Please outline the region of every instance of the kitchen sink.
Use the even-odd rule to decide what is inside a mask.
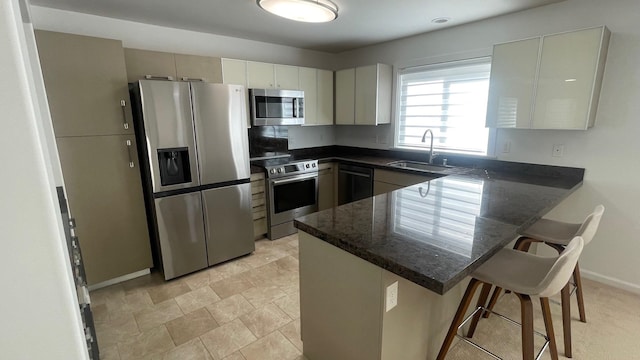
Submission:
[[[390,166],[409,169],[423,171],[432,173],[448,175],[449,174],[457,174],[463,172],[467,169],[446,165],[438,165],[420,162],[400,160],[398,161],[394,161],[386,164]]]

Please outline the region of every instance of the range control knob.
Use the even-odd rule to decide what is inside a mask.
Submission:
[[[270,172],[271,174],[275,174],[276,172],[276,170],[275,169],[271,169]]]
[[[305,165],[306,168],[310,168],[310,165],[308,164]]]
[[[282,173],[283,172],[283,168],[278,168],[277,171],[278,173]]]
[[[313,162],[312,167],[315,168],[316,166],[315,162],[314,164]]]

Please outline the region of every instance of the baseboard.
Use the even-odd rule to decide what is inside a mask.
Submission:
[[[146,269],[139,271],[125,275],[96,284],[88,286],[89,291],[92,291],[109,286],[129,280],[142,276],[150,274],[150,269]]]
[[[602,283],[631,292],[638,294],[640,294],[640,285],[635,284],[611,277],[606,276],[601,274],[586,270],[582,268],[580,270],[582,277]]]

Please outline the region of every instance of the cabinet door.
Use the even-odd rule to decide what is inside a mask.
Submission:
[[[177,78],[182,80],[195,79],[199,79],[207,82],[218,83],[222,83],[222,67],[220,58],[202,56],[190,55],[175,54],[175,63]]]
[[[508,128],[529,128],[532,114],[532,103],[537,67],[540,38],[524,40],[495,45],[493,51],[487,112],[487,127]]]
[[[274,88],[275,82],[275,73],[274,64],[255,62],[248,61],[247,64],[247,84],[248,88]]]
[[[41,65],[56,137],[71,136],[133,134],[129,97],[123,47],[120,41],[44,31],[35,31]]]
[[[355,71],[355,124],[364,125],[376,125],[377,103],[377,66],[375,65],[367,66],[357,67]]]
[[[317,100],[316,123],[319,125],[332,125],[334,122],[334,86],[333,71],[327,70],[317,70]]]
[[[299,80],[299,68],[295,66],[281,65],[275,65],[275,70],[276,88],[286,90],[296,90],[300,89]]]
[[[57,143],[66,188],[73,217],[77,219],[76,231],[85,261],[87,280],[90,285],[149,268],[152,266],[150,246],[134,135],[116,135],[114,136],[74,137],[57,138]]]
[[[246,114],[250,114],[248,93],[247,86],[247,62],[243,60],[227,59],[222,58],[221,61],[222,65],[222,69],[223,83],[226,84],[240,85],[245,86],[245,90]],[[247,116],[247,128],[251,128],[251,123],[250,116]]]
[[[589,114],[599,61],[604,27],[590,29],[554,35],[544,37],[543,40],[532,128],[543,129],[587,129],[589,121]]]
[[[335,87],[336,87],[335,94],[335,113],[336,111],[335,122],[337,125],[348,124],[354,124],[355,120],[354,103],[355,105],[355,69],[350,69],[340,70],[336,72]]]
[[[390,65],[382,64],[376,64],[376,81],[377,85],[376,90],[375,125],[384,124],[389,124],[391,120],[392,74],[392,68]]]
[[[147,76],[162,77],[171,77],[176,80],[176,67],[174,54],[170,53],[127,48],[124,51],[127,74],[128,82],[134,82],[143,79]]]
[[[243,60],[227,59],[221,59],[222,65],[223,83],[228,84],[233,84],[238,85],[247,86],[247,62]]]
[[[334,207],[334,195],[335,191],[334,186],[334,176],[333,167],[328,169],[319,171],[318,182],[318,211]]]
[[[304,106],[305,126],[318,124],[317,111],[318,110],[317,103],[317,73],[316,69],[303,67],[299,69],[299,78],[300,90],[304,90]]]

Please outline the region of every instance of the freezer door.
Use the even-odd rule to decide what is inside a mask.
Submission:
[[[160,250],[163,264],[164,275],[166,280],[192,272],[207,267],[207,252],[205,238],[202,208],[201,192],[190,193],[160,198],[155,199],[155,205],[160,246]]]
[[[185,82],[181,82],[150,80],[139,80],[145,134],[148,150],[148,157],[151,169],[153,192],[158,192],[199,186],[199,181],[196,150],[191,108],[189,84]]]
[[[253,232],[251,206],[251,183],[236,185],[202,191],[205,211],[205,224],[209,266],[250,253],[256,249],[253,237]]]
[[[192,82],[191,89],[196,135],[197,149],[199,161],[200,181],[202,185],[245,179],[250,177],[248,142],[248,134],[246,126],[246,115],[245,90],[243,86],[222,84],[200,83]]]

